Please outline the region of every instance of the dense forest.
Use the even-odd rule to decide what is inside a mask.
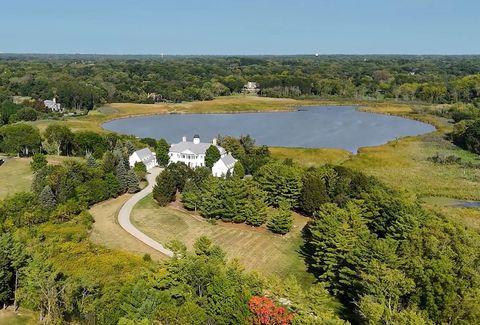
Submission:
[[[0,103],[15,96],[28,96],[34,99],[49,99],[55,96],[66,108],[89,109],[106,102],[134,102],[149,103],[159,101],[175,102],[197,100],[208,100],[217,96],[241,93],[246,82],[253,81],[259,84],[261,96],[299,98],[304,97],[360,99],[392,99],[406,101],[420,101],[432,103],[444,103],[461,102],[479,104],[480,86],[480,57],[476,56],[338,56],[244,57],[183,57],[125,56],[14,55],[2,54],[0,58]]]

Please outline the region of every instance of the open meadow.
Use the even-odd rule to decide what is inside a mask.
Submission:
[[[23,191],[29,191],[30,189],[33,174],[30,166],[31,158],[4,157],[0,153],[0,158],[7,160],[0,168],[0,200],[15,193]],[[50,164],[58,164],[69,159],[82,159],[75,157],[51,156],[47,156],[47,159]]]

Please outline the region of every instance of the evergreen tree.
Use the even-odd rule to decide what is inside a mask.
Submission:
[[[47,166],[48,162],[44,154],[39,153],[35,153],[32,158],[32,160],[30,163],[31,168],[34,173],[46,166]]]
[[[146,176],[147,172],[147,169],[144,163],[142,162],[136,162],[133,168],[133,170],[138,178],[140,180],[144,180]]]
[[[139,191],[140,191],[139,182],[139,181],[134,171],[132,170],[130,170],[127,175],[127,187],[128,193],[135,193]]]
[[[169,162],[169,151],[170,147],[166,140],[162,138],[157,143],[155,153],[156,151],[156,159],[158,164],[163,167],[167,166]]]
[[[237,178],[243,179],[245,175],[245,171],[243,165],[240,161],[237,161],[234,166],[233,172],[233,176]]]
[[[101,161],[101,166],[102,168],[105,173],[110,173],[115,171],[115,167],[117,162],[116,159],[116,158],[112,151],[106,151],[103,156],[102,160]]]
[[[113,198],[118,196],[120,189],[120,185],[118,180],[113,173],[109,173],[105,175],[105,180],[107,187],[108,197]]]
[[[298,206],[300,196],[302,187],[302,169],[296,166],[289,166],[279,162],[273,162],[265,165],[260,168],[255,175],[255,179],[259,184],[261,189],[267,193],[267,202],[273,206],[279,206],[280,202],[283,201],[287,202],[290,206],[294,207]]]
[[[153,189],[153,196],[160,206],[165,206],[169,203],[175,200],[176,191],[177,191],[176,183],[174,173],[168,169],[164,169],[157,177],[156,180],[156,184]]]
[[[46,185],[39,195],[39,201],[42,206],[48,209],[52,209],[55,207],[56,203],[56,199],[52,190],[50,186]]]
[[[200,201],[200,210],[202,215],[207,218],[218,218],[222,216],[224,211],[223,198],[224,191],[221,185],[222,180],[214,176],[210,175],[203,183]]]
[[[221,215],[222,220],[227,221],[232,221],[237,223],[241,223],[245,221],[245,205],[247,201],[247,189],[242,179],[230,178],[232,179],[223,180],[220,182],[224,185],[223,188],[224,188],[222,196],[223,198],[223,211]]]
[[[127,155],[130,156],[136,151],[136,149],[132,142],[127,140],[126,142],[125,140],[125,146]]]
[[[303,183],[302,189],[300,197],[300,205],[301,209],[309,215],[313,215],[317,211],[320,209],[321,205],[330,201],[323,176],[323,173],[317,169],[307,171],[303,177],[302,183]]]
[[[125,193],[128,188],[128,176],[127,178],[128,173],[126,169],[124,164],[121,162],[119,162],[116,167],[116,177],[118,181],[119,185],[119,192],[121,193]]]
[[[265,223],[267,218],[267,212],[266,195],[262,190],[258,189],[254,182],[250,180],[246,181],[248,190],[248,198],[244,208],[244,213],[247,224],[257,227]]]
[[[86,159],[86,163],[87,167],[91,168],[95,168],[96,166],[96,161],[94,157],[91,153],[87,153],[85,157]]]
[[[189,210],[193,210],[195,211],[199,208],[200,204],[201,192],[197,185],[194,181],[189,179],[186,183],[183,190],[182,195],[182,202],[184,207]]]
[[[211,145],[207,150],[205,154],[205,166],[209,168],[212,168],[213,166],[221,157],[220,153],[218,149],[215,145]]]
[[[280,234],[284,234],[288,233],[291,229],[293,225],[293,220],[291,211],[290,211],[288,203],[281,202],[279,207],[275,213],[271,217],[267,225],[268,229],[273,232]]]

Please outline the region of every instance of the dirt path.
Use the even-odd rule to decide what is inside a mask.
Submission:
[[[167,256],[173,256],[173,252],[139,230],[131,223],[130,218],[133,208],[139,201],[152,192],[155,181],[156,176],[162,171],[157,167],[150,170],[150,172],[147,176],[148,185],[141,191],[135,194],[127,200],[121,208],[118,215],[118,221],[121,227],[127,232],[134,237],[150,247],[158,251]]]

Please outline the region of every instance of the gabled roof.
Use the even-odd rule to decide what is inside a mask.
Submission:
[[[132,155],[135,154],[139,157],[139,159],[145,163],[149,163],[155,159],[155,156],[149,148],[145,148],[140,150],[135,151]]]
[[[234,167],[234,166],[237,161],[231,154],[228,154],[220,158],[220,160],[216,163],[221,162],[229,169]]]
[[[203,143],[201,142],[197,144],[187,141],[183,141],[176,144],[172,144],[169,151],[171,152],[178,153],[186,153],[186,151],[189,151],[194,154],[205,154],[208,148],[212,145],[214,144],[210,143]],[[221,155],[225,154],[225,150],[223,147],[217,146],[216,146],[219,150]]]

